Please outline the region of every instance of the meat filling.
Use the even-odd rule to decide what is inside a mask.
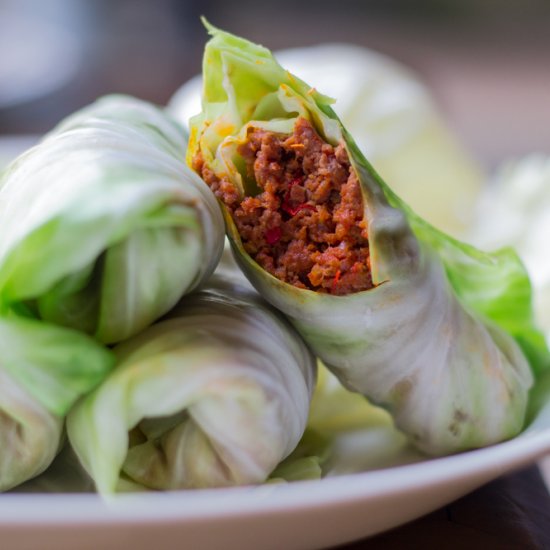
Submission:
[[[240,234],[245,250],[260,266],[279,279],[300,288],[338,295],[343,295],[372,288],[367,224],[363,214],[363,202],[359,183],[343,145],[333,146],[325,142],[305,118],[299,117],[292,134],[283,135],[257,128],[249,128],[246,142],[237,150],[246,163],[247,177],[254,180],[261,191],[255,196],[240,197],[238,191],[230,181],[218,178],[204,162],[200,152],[194,157],[194,168],[229,210]]]

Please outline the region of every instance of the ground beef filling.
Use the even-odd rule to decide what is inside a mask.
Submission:
[[[298,287],[338,295],[343,295],[372,288],[367,227],[363,214],[363,201],[358,181],[343,145],[334,147],[324,141],[306,119],[298,118],[292,135],[282,135],[256,128],[249,129],[246,143],[241,146],[238,151],[245,161],[248,177],[253,178],[261,190],[259,194],[241,199],[237,190],[231,182],[219,178],[206,166],[199,151],[194,160],[194,167],[231,213],[241,237],[245,249],[256,262],[277,278]]]

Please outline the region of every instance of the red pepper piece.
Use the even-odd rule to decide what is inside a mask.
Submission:
[[[313,211],[317,211],[316,210],[315,206],[306,203],[302,203],[295,206],[291,206],[290,202],[291,188],[296,185],[301,185],[304,180],[304,176],[294,178],[289,184],[289,187],[285,195],[283,202],[281,206],[282,210],[292,216],[296,215],[299,211],[305,209]]]
[[[341,273],[341,272],[339,269],[336,273],[332,283],[331,290],[332,293],[334,293],[336,289],[336,287],[340,279]]]
[[[298,212],[305,209],[306,210],[316,211],[316,210],[315,206],[305,203],[303,203],[293,207],[286,203],[283,203],[281,208],[287,213],[292,216],[296,215]]]
[[[282,235],[282,232],[281,227],[277,226],[267,230],[265,233],[265,238],[267,243],[270,245],[276,244],[280,239]]]

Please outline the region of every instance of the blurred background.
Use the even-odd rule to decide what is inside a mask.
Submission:
[[[515,156],[536,150],[550,153],[550,2],[539,0],[338,0],[313,2],[281,0],[276,2],[205,0],[0,0],[0,135],[43,133],[67,114],[108,92],[125,92],[163,105],[182,83],[200,71],[201,54],[207,36],[198,19],[203,14],[214,24],[275,49],[327,42],[350,42],[380,51],[413,68],[432,93],[449,126],[479,162],[490,168],[507,156]]]

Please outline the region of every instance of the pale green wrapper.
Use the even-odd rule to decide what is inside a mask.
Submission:
[[[55,458],[62,440],[63,418],[78,397],[88,392],[102,380],[114,365],[115,359],[112,353],[89,337],[72,330],[9,314],[0,320],[0,492],[9,489],[43,472]]]

